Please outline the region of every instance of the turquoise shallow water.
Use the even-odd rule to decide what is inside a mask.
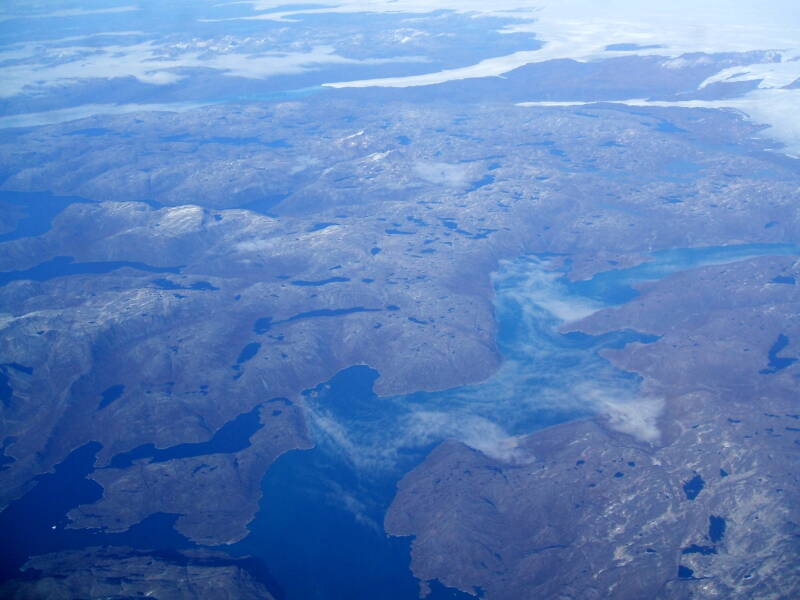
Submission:
[[[366,367],[352,367],[303,395],[316,448],[286,453],[271,467],[263,482],[261,510],[250,525],[251,535],[228,550],[255,556],[261,566],[260,579],[267,581],[279,599],[416,599],[417,583],[409,570],[409,539],[386,537],[381,523],[394,494],[397,481],[420,462],[435,445],[446,439],[457,439],[503,461],[523,461],[528,458],[514,445],[514,437],[554,424],[595,414],[609,398],[622,403],[637,401],[638,377],[611,367],[596,351],[633,342],[648,343],[657,339],[626,330],[597,337],[576,333],[561,335],[557,329],[564,319],[577,318],[605,306],[618,304],[637,292],[630,286],[637,281],[657,279],[684,269],[764,255],[800,255],[800,245],[750,245],[744,246],[669,251],[653,254],[651,263],[603,273],[586,282],[569,282],[563,272],[548,270],[546,261],[529,257],[505,264],[495,277],[498,346],[505,360],[497,373],[485,382],[437,392],[378,398],[371,389],[379,373]],[[0,559],[0,579],[13,575],[28,555],[105,544],[168,550],[193,546],[171,528],[177,515],[156,514],[127,532],[116,534],[63,529],[69,509],[98,500],[102,490],[87,478],[100,444],[92,443],[76,450],[55,469],[55,474],[42,476],[32,490],[0,515],[0,535],[15,550]],[[117,459],[122,467],[131,456],[162,460],[220,452],[235,452],[247,446],[255,426],[249,413],[222,427],[208,444],[181,445],[159,452],[145,446]],[[431,599],[464,598],[464,594],[434,583]]]
[[[788,255],[800,255],[800,244],[743,244],[743,245],[671,249],[652,253],[650,261],[628,268],[601,272],[588,280],[570,283],[564,281],[570,294],[590,298],[606,304],[623,304],[639,294],[630,286],[634,282],[657,280],[679,271],[715,264],[724,264],[761,256]]]
[[[415,599],[418,585],[408,570],[410,539],[387,538],[381,525],[400,478],[417,465],[434,446],[445,439],[458,439],[502,460],[517,461],[526,459],[514,445],[514,437],[558,423],[595,414],[608,398],[621,402],[636,402],[639,377],[614,368],[596,352],[632,342],[650,343],[658,338],[626,330],[598,337],[557,332],[564,318],[575,318],[634,297],[633,282],[658,279],[681,270],[764,255],[800,254],[800,245],[749,245],[732,247],[671,250],[652,254],[652,261],[640,266],[601,273],[589,281],[572,283],[560,272],[548,271],[545,261],[529,257],[505,264],[495,278],[498,344],[505,361],[497,373],[485,382],[438,392],[379,398],[371,390],[378,373],[366,367],[353,367],[305,394],[316,449],[289,453],[278,460],[264,479],[261,512],[250,526],[252,534],[234,550],[262,557],[287,598]],[[437,585],[432,598],[467,597],[461,593]]]

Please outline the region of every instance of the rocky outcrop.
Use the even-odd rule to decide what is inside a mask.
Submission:
[[[789,316],[797,305],[797,287],[784,283],[797,274],[795,258],[768,258],[683,272],[642,288],[641,296],[618,308],[601,311],[567,327],[597,334],[629,327],[662,336],[651,344],[632,344],[605,354],[618,366],[644,375],[643,393],[652,396],[602,417],[553,427],[518,440],[515,462],[498,461],[460,443],[444,443],[402,481],[386,520],[386,530],[395,535],[413,535],[412,568],[421,580],[434,580],[491,599],[552,598],[788,598],[800,590],[800,578],[796,570],[800,491],[795,471],[800,433],[796,387],[796,346],[787,343],[776,362],[774,343],[779,333],[794,341],[800,333]],[[651,413],[656,396],[662,411]],[[650,435],[650,418],[658,434]]]
[[[27,578],[9,581],[0,586],[0,593],[6,598],[17,600],[57,600],[148,597],[176,599],[269,600],[273,598],[267,586],[252,571],[256,566],[246,558],[234,559],[222,553],[203,551],[174,552],[140,551],[122,547],[107,547],[63,552],[38,556],[30,560],[24,567]]]

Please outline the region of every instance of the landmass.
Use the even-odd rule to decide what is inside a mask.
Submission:
[[[399,483],[398,493],[386,518],[386,530],[395,535],[412,535],[412,569],[423,582],[434,579],[477,596],[496,598],[544,597],[563,598],[715,598],[789,598],[800,584],[795,568],[800,499],[793,467],[800,436],[796,400],[799,371],[792,359],[800,348],[793,341],[781,349],[782,363],[771,349],[780,334],[795,340],[800,333],[786,314],[798,302],[798,287],[781,282],[795,277],[800,267],[795,257],[751,260],[684,271],[652,284],[639,284],[640,296],[620,307],[602,310],[563,329],[596,334],[628,327],[660,336],[650,344],[635,343],[603,353],[618,367],[642,375],[642,401],[634,406],[619,405],[613,397],[604,416],[551,427],[518,440],[516,461],[499,461],[457,442],[444,443]]]
[[[273,600],[268,587],[248,572],[248,559],[233,559],[223,553],[207,551],[179,552],[172,551],[146,552],[123,547],[112,547],[67,551],[33,557],[24,567],[25,579],[12,580],[0,585],[0,592],[4,597],[15,600],[46,598],[55,600],[93,597],[118,598],[151,597],[157,598],[246,599]]]
[[[479,105],[384,103],[368,111],[349,100],[312,99],[295,102],[102,117],[33,129],[4,130],[0,138],[3,189],[77,196],[41,235],[16,237],[0,244],[0,357],[4,411],[2,507],[30,492],[38,475],[51,471],[88,442],[100,444],[88,477],[102,488],[101,499],[70,510],[68,527],[120,533],[156,513],[177,514],[176,530],[200,545],[230,544],[245,537],[259,505],[259,483],[272,461],[289,450],[310,447],[301,394],[353,365],[368,365],[380,373],[375,389],[380,396],[448,388],[488,378],[499,367],[491,275],[502,261],[527,254],[549,255],[572,281],[647,261],[649,253],[668,248],[792,242],[800,232],[796,207],[797,165],[754,136],[760,131],[736,114],[717,111],[601,106],[546,109],[486,103]],[[770,582],[770,569],[788,570],[795,488],[785,455],[792,447],[794,366],[778,369],[781,358],[797,356],[797,336],[789,326],[792,285],[766,282],[750,286],[744,266],[727,266],[729,277],[710,289],[701,269],[653,285],[624,306],[575,325],[587,334],[628,328],[661,336],[658,342],[605,353],[615,364],[644,377],[643,391],[658,399],[658,437],[641,439],[614,428],[616,412],[537,433],[518,442],[536,461],[509,467],[456,442],[445,443],[404,480],[385,523],[394,535],[415,535],[412,566],[418,577],[494,597],[518,597],[522,589],[565,590],[590,572],[597,598],[628,593],[683,594],[700,585],[727,594],[746,579],[741,564],[752,565],[753,593],[778,594],[796,584],[790,577]],[[228,445],[213,445],[223,429],[249,413],[258,422]],[[706,540],[712,515],[728,522],[725,543]],[[691,501],[681,487],[698,475],[706,488]],[[686,288],[701,293],[682,322]],[[793,266],[781,263],[770,278],[796,278]],[[734,298],[756,303],[724,310],[715,303]],[[736,363],[745,346],[765,360]],[[4,229],[11,234],[26,218],[18,210]],[[741,525],[758,514],[762,537]],[[768,361],[779,334],[789,339]],[[753,538],[769,546],[746,554]],[[635,318],[636,307],[647,301],[646,317]],[[725,319],[725,338],[712,318]]]

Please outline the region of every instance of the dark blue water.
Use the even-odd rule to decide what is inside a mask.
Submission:
[[[163,549],[188,548],[194,545],[172,529],[178,515],[154,514],[124,533],[106,534],[98,531],[66,529],[68,511],[82,504],[92,503],[101,498],[102,487],[85,477],[93,471],[96,453],[102,448],[98,442],[90,442],[74,451],[49,474],[38,476],[34,487],[20,499],[11,503],[0,515],[0,538],[3,550],[0,554],[0,582],[19,575],[19,569],[29,556],[68,549],[105,545],[123,545],[136,548]]]
[[[279,321],[275,321],[270,317],[263,317],[258,319],[254,322],[253,329],[254,333],[261,334],[267,333],[273,326],[286,323],[312,318],[326,318],[342,316],[358,313],[369,312],[382,312],[382,309],[359,307],[353,307],[351,308],[329,309],[320,309],[299,313],[287,319]],[[386,307],[386,310],[397,310],[390,305]]]
[[[4,286],[13,281],[23,280],[40,281],[47,281],[55,278],[73,275],[96,274],[106,274],[122,268],[129,268],[147,272],[160,273],[179,273],[182,267],[154,267],[141,262],[118,261],[88,262],[74,262],[73,257],[59,256],[25,270],[0,272],[0,286]]]
[[[45,233],[51,229],[53,219],[69,205],[78,202],[88,202],[90,201],[79,197],[69,197],[57,196],[47,193],[29,193],[0,191],[0,211],[5,211],[12,207],[18,207],[23,213],[22,218],[17,222],[14,230],[0,235],[0,243],[27,237],[34,237]]]
[[[694,477],[683,484],[683,489],[687,499],[693,501],[698,496],[705,486],[705,482],[700,475],[695,475]]]
[[[322,280],[313,281],[307,280],[295,280],[291,282],[292,285],[299,286],[311,286],[315,287],[322,286],[334,283],[338,283],[349,282],[351,278],[343,277],[332,277]]]
[[[306,453],[294,452],[284,456],[272,466],[262,486],[264,497],[262,514],[251,526],[252,536],[237,546],[234,551],[256,555],[263,559],[280,584],[287,598],[310,599],[362,599],[383,598],[411,599],[418,595],[416,583],[409,570],[409,541],[401,539],[388,539],[373,528],[358,521],[365,518],[335,504],[336,490],[319,476],[327,471],[335,471],[336,480],[345,486],[356,486],[357,482],[352,473],[343,473],[339,465],[330,462],[323,451],[313,450]]]
[[[472,192],[491,184],[495,182],[495,178],[492,174],[487,174],[480,179],[470,183],[467,191]]]
[[[418,597],[418,584],[409,569],[409,539],[386,537],[382,527],[383,517],[394,495],[396,478],[422,460],[428,448],[419,448],[408,453],[393,472],[364,473],[344,456],[323,444],[310,451],[293,451],[282,456],[270,469],[262,484],[261,510],[250,526],[251,535],[231,549],[236,554],[248,554],[261,558],[279,584],[286,599],[355,600],[408,600]],[[329,381],[305,394],[316,395],[340,417],[349,421],[374,419],[379,400],[371,388],[378,373],[366,367],[354,367],[341,372]],[[436,599],[472,597],[440,585],[430,598]]]
[[[713,515],[709,517],[709,523],[708,538],[714,543],[720,542],[724,537],[726,529],[726,519],[722,517]]]
[[[236,363],[238,365],[242,364],[247,362],[256,356],[261,347],[260,343],[253,342],[246,345],[242,350],[237,358]]]
[[[120,398],[124,394],[125,386],[121,384],[117,384],[112,386],[111,386],[102,392],[101,396],[101,400],[96,410],[101,410]]]
[[[245,203],[237,207],[249,210],[261,214],[272,217],[276,216],[274,212],[275,207],[277,206],[289,196],[289,194],[268,194]]]
[[[273,322],[272,317],[263,317],[256,320],[253,325],[253,332],[260,335],[266,333],[271,329]]]
[[[29,375],[33,374],[34,370],[33,367],[29,367],[15,362],[11,362],[0,365],[0,368],[7,369],[5,368],[10,368],[19,372]]]
[[[440,218],[441,224],[446,228],[470,239],[485,239],[492,233],[496,232],[496,229],[486,228],[478,228],[475,233],[462,229],[453,218]],[[433,252],[432,249],[426,252]],[[421,252],[426,253],[425,249]]]
[[[690,568],[683,565],[679,565],[677,574],[680,579],[693,579],[694,571]]]
[[[443,226],[451,230],[456,230],[458,229],[458,225],[456,221],[452,219],[447,219],[443,218],[442,220],[441,218],[442,224]]]
[[[409,539],[388,538],[380,532],[380,509],[356,515],[342,504],[347,499],[320,474],[333,471],[341,485],[358,487],[358,478],[353,472],[345,472],[320,449],[310,451],[289,453],[280,458],[270,469],[262,485],[263,498],[259,517],[250,525],[251,536],[233,547],[232,552],[256,556],[269,566],[269,571],[279,584],[286,599],[323,600],[413,600],[419,596],[418,583],[409,570]],[[435,600],[473,597],[439,585],[428,598]],[[383,493],[387,506],[394,492],[393,486],[387,486]]]
[[[795,285],[796,281],[794,277],[790,276],[777,276],[769,281],[772,283],[780,284]]]
[[[677,126],[671,122],[666,120],[661,120],[656,127],[657,131],[667,133],[687,133],[687,131]]]
[[[205,291],[218,291],[219,288],[206,281],[198,281],[186,286],[174,282],[168,279],[160,278],[150,281],[155,285],[161,289],[168,290],[182,290]]]
[[[773,374],[790,366],[799,360],[794,357],[783,357],[777,356],[789,345],[790,339],[785,334],[780,334],[775,342],[770,349],[768,353],[769,367],[758,372],[761,374]]]
[[[102,497],[102,487],[86,477],[94,471],[96,454],[102,448],[98,442],[91,442],[75,450],[63,461],[54,468],[54,472],[36,477],[34,487],[21,498],[8,506],[0,515],[0,539],[4,548],[0,555],[0,581],[19,575],[18,568],[32,555],[90,546],[115,545],[160,550],[170,550],[194,547],[193,543],[174,530],[174,524],[179,515],[155,513],[123,533],[108,534],[95,530],[78,530],[66,529],[68,512],[79,505],[95,503]],[[223,453],[236,453],[250,446],[250,437],[262,428],[259,406],[223,425],[208,441],[182,444],[159,450],[151,443],[114,456],[108,468],[129,468],[135,460],[149,458],[151,462],[162,462],[177,459]],[[276,407],[289,403],[284,397],[270,400]]]
[[[6,437],[3,441],[0,447],[0,472],[9,468],[7,465],[13,464],[17,460],[13,457],[5,455],[5,451],[8,446],[16,439],[12,437]]]
[[[260,423],[259,413],[260,405],[251,411],[240,415],[220,428],[207,442],[186,443],[158,450],[153,444],[146,444],[129,451],[115,455],[111,460],[108,468],[120,469],[132,466],[134,461],[145,458],[150,458],[151,463],[163,462],[176,459],[203,456],[224,453],[236,453],[250,446],[250,437],[264,426]],[[277,399],[270,402],[289,402],[284,399]]]
[[[379,374],[368,367],[352,367],[304,394],[315,450],[286,453],[270,469],[262,485],[261,511],[250,525],[251,535],[235,546],[235,552],[257,556],[265,562],[289,600],[310,598],[351,599],[411,599],[418,596],[417,583],[409,571],[409,540],[386,537],[382,520],[393,498],[398,480],[422,460],[435,445],[448,438],[457,438],[484,451],[516,460],[504,444],[509,437],[595,412],[590,400],[574,404],[564,399],[581,393],[580,386],[591,379],[593,388],[604,386],[621,398],[635,390],[639,378],[616,370],[595,353],[601,348],[620,347],[634,341],[648,343],[657,339],[630,330],[597,337],[577,333],[565,335],[557,333],[558,320],[534,304],[539,289],[559,284],[552,279],[531,282],[530,275],[537,267],[524,261],[509,268],[497,282],[498,343],[506,360],[499,373],[485,383],[437,392],[378,398],[371,389]],[[466,598],[471,596],[435,584],[433,598]],[[271,321],[256,322],[258,331],[267,330]],[[564,396],[553,402],[553,390],[561,390]]]
[[[250,528],[252,533],[234,551],[262,557],[285,591],[287,598],[415,598],[416,584],[408,572],[407,541],[385,537],[381,522],[393,497],[396,482],[443,439],[456,438],[488,454],[508,461],[525,460],[506,444],[510,436],[524,434],[549,425],[593,414],[604,397],[635,398],[639,378],[615,369],[596,353],[603,348],[620,348],[631,342],[650,343],[658,338],[624,330],[601,336],[558,333],[559,320],[543,307],[575,300],[576,289],[612,304],[634,281],[658,278],[685,268],[767,253],[797,252],[796,246],[753,246],[665,252],[654,255],[654,263],[601,275],[589,284],[572,284],[561,278],[537,271],[541,263],[522,260],[508,266],[495,282],[498,343],[505,360],[498,373],[484,383],[437,392],[377,398],[371,388],[379,374],[366,367],[352,367],[305,394],[310,427],[317,445],[313,451],[285,454],[270,470],[264,481],[261,510]],[[706,484],[698,474],[682,486],[688,500],[694,500]],[[714,552],[704,545],[684,548],[686,554]],[[694,577],[690,569],[681,566],[681,578]]]
[[[497,374],[483,383],[440,391],[378,398],[372,389],[378,373],[366,367],[352,367],[305,394],[309,427],[316,444],[315,450],[287,452],[271,467],[262,484],[261,510],[250,525],[251,535],[231,549],[235,554],[251,554],[266,564],[288,600],[302,599],[417,598],[417,583],[409,571],[409,539],[387,538],[381,523],[394,495],[397,481],[444,439],[455,438],[497,459],[514,463],[527,458],[509,440],[548,425],[595,414],[607,396],[622,402],[635,399],[640,379],[634,375],[618,371],[598,355],[599,350],[635,342],[648,343],[657,339],[626,330],[601,336],[557,333],[560,320],[551,309],[583,311],[573,283],[544,270],[539,260],[524,259],[507,265],[495,281],[499,347],[505,360]],[[57,525],[72,506],[97,500],[99,488],[84,477],[91,472],[99,444],[75,451],[52,475],[43,476],[30,493],[0,516],[0,536],[19,545],[5,562],[6,572],[13,572],[28,554],[105,543],[180,549],[192,545],[172,530],[175,515],[156,515],[126,533],[70,532]],[[209,441],[157,450],[151,443],[114,457],[110,468],[126,468],[138,459],[162,460],[242,450],[260,424],[255,411],[226,424]],[[654,271],[648,266],[618,271],[599,277],[605,297],[612,298],[638,277],[648,279],[720,258],[713,248],[704,255],[676,251]],[[353,308],[306,311],[283,321],[398,309],[389,305],[384,309]],[[708,535],[714,544],[724,536],[725,519],[711,516]],[[467,598],[465,594],[434,584],[432,598]],[[694,499],[703,487],[699,476],[685,483],[686,498]],[[59,488],[70,490],[45,512],[37,512]],[[254,331],[265,334],[275,323],[268,316],[254,322]],[[723,260],[732,259],[735,250],[724,250]],[[690,569],[683,567],[682,576],[693,577]]]

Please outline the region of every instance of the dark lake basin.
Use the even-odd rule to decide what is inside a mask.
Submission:
[[[83,198],[72,196],[57,196],[42,192],[18,192],[0,191],[0,212],[15,207],[22,212],[22,218],[17,221],[15,230],[0,234],[0,243],[16,240],[21,238],[38,236],[45,233],[51,229],[53,219],[68,206],[74,203],[86,203],[91,202]]]
[[[633,331],[619,331],[600,336],[558,333],[559,320],[541,299],[601,298],[608,306],[624,298],[633,281],[653,279],[715,260],[731,261],[764,249],[767,253],[797,251],[795,246],[673,251],[656,256],[653,264],[601,274],[584,286],[542,274],[540,264],[523,260],[508,266],[495,280],[499,348],[506,359],[496,375],[482,383],[439,391],[378,398],[372,388],[379,374],[366,366],[351,367],[303,394],[310,432],[316,445],[313,450],[287,452],[271,466],[262,482],[261,509],[249,526],[250,536],[226,550],[237,556],[251,555],[269,571],[287,600],[311,598],[404,600],[418,597],[418,583],[409,570],[409,538],[386,537],[382,523],[401,477],[421,462],[440,441],[456,438],[488,455],[496,451],[495,439],[525,434],[543,427],[595,414],[592,403],[560,405],[549,400],[555,394],[580,395],[580,382],[591,382],[622,398],[637,394],[639,378],[617,370],[597,353],[604,348],[620,348],[632,342],[651,343],[658,338]],[[41,476],[31,492],[0,515],[0,535],[17,542],[17,551],[4,562],[4,573],[14,574],[27,555],[61,549],[109,543],[139,547],[184,548],[192,545],[172,528],[176,515],[157,514],[121,535],[63,529],[66,513],[75,506],[97,501],[100,487],[85,478],[93,469],[99,443],[76,450],[51,474]],[[161,461],[241,451],[261,426],[257,408],[228,422],[206,441],[159,448],[149,443],[114,456],[108,468],[128,468],[137,460]],[[266,316],[253,322],[254,334],[267,334],[274,326],[304,319],[341,317],[355,313],[401,310],[397,305],[378,308],[357,307],[309,309],[277,322]],[[725,518],[712,515],[707,538],[716,545],[725,537]],[[698,473],[683,484],[686,499],[695,500],[706,484]],[[433,582],[431,599],[474,597]],[[70,491],[38,518],[40,499],[60,488]],[[700,543],[681,549],[686,554],[712,554],[716,547]],[[239,353],[240,365],[257,354],[260,344],[252,341]],[[694,572],[681,564],[680,578],[693,579]],[[416,439],[408,433],[428,426]],[[331,431],[346,432],[346,439],[337,438]]]
[[[759,371],[760,374],[767,375],[773,374],[789,367],[799,360],[795,357],[784,357],[778,356],[790,343],[789,337],[784,334],[779,334],[778,338],[768,351],[768,367]]]
[[[73,258],[68,256],[59,256],[25,270],[0,272],[0,286],[4,286],[13,281],[26,280],[43,282],[61,277],[76,275],[93,275],[106,274],[124,268],[128,268],[151,273],[179,273],[182,267],[156,267],[139,262],[119,261],[75,262]]]

